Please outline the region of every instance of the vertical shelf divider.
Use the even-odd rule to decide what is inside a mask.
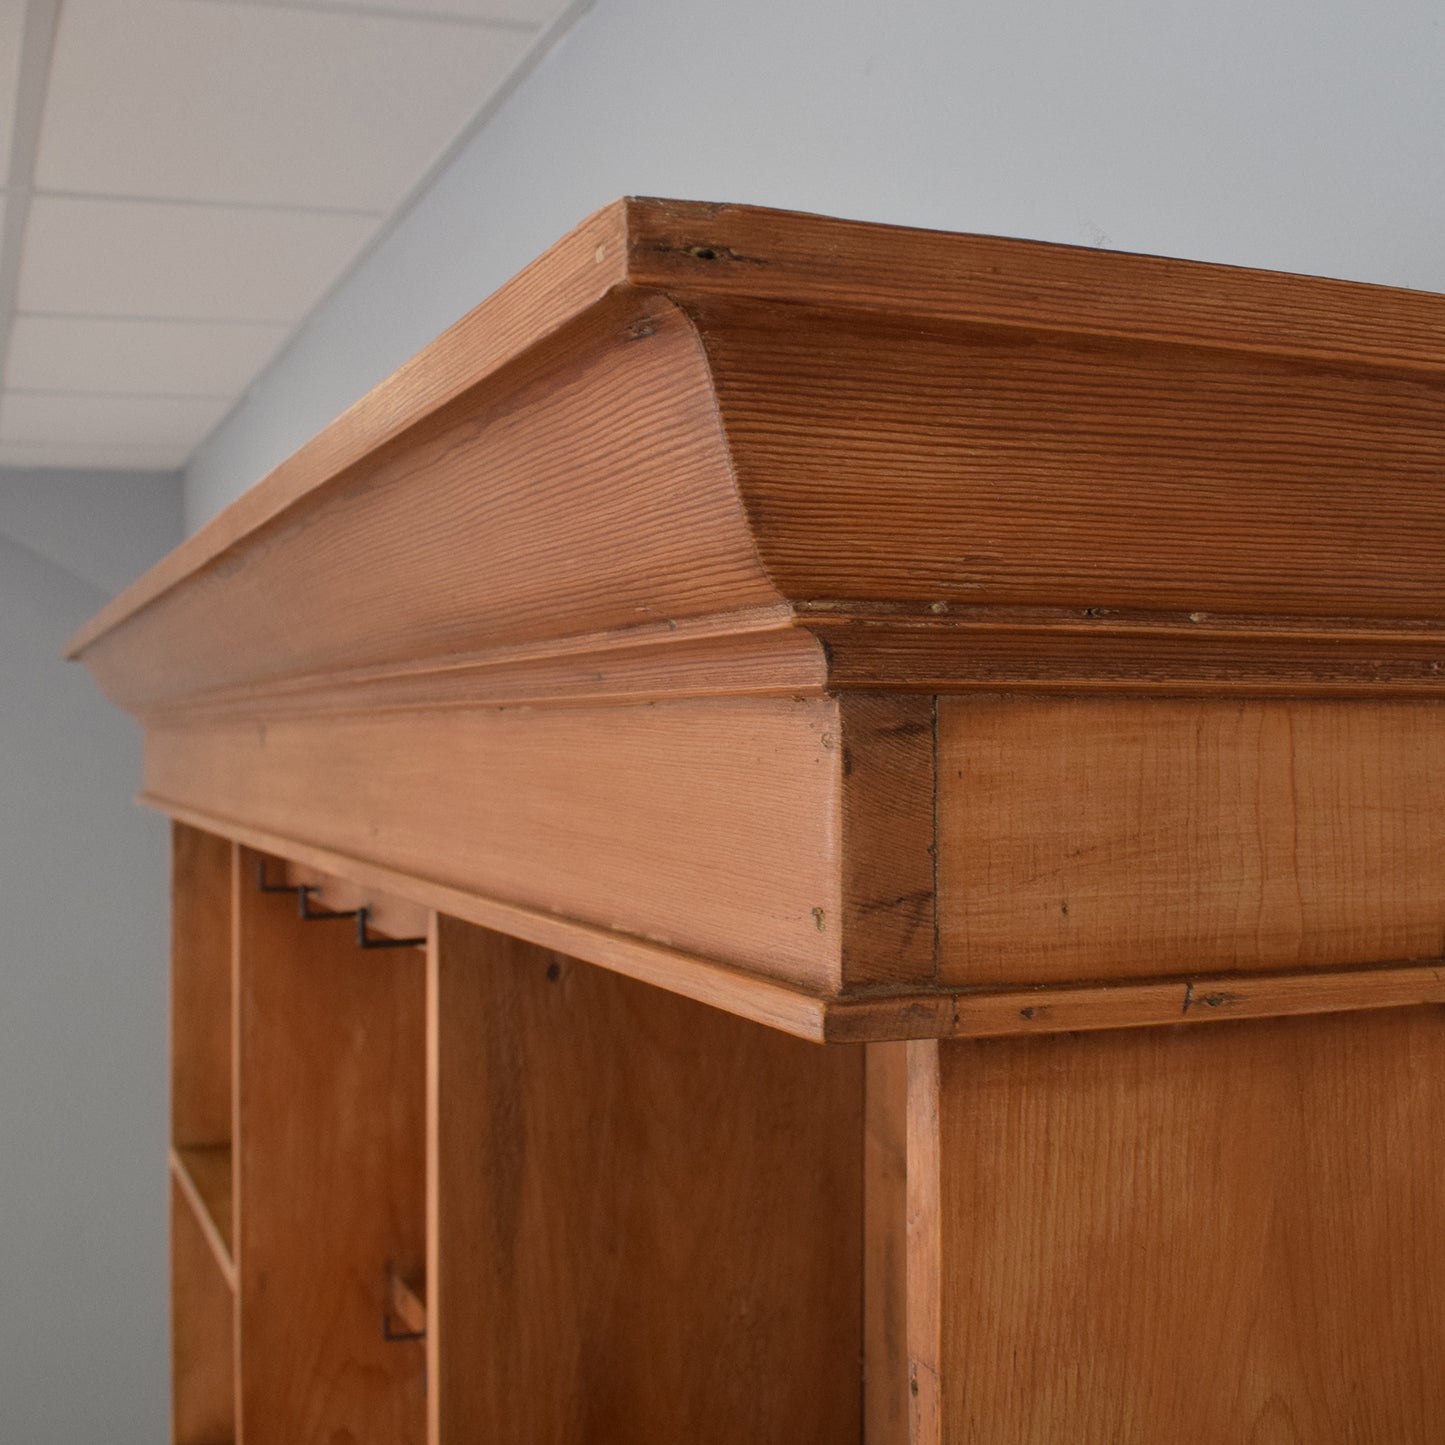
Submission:
[[[425,1250],[425,967],[418,947],[360,947],[355,912],[336,907],[335,889],[296,882],[284,862],[241,847],[237,860],[236,1018],[237,1040],[237,1342],[242,1362],[240,1410],[244,1436],[261,1444],[323,1445],[338,1438],[418,1445],[425,1439],[425,1347],[415,1328]],[[309,915],[303,917],[298,890],[304,887]],[[262,867],[271,886],[259,888]]]
[[[173,1445],[223,1445],[236,1439],[237,1362],[235,1358],[234,1149],[234,1076],[232,975],[235,847],[230,841],[177,822],[172,827],[171,1080],[171,1262],[173,1402],[172,1431]]]

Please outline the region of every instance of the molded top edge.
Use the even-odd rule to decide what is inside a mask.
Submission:
[[[117,597],[76,633],[65,651],[72,658],[393,439],[548,336],[617,288],[660,291],[674,298],[733,297],[998,326],[1290,356],[1348,369],[1377,368],[1438,375],[1445,370],[1445,295],[1042,242],[910,228],[743,205],[628,197],[596,212],[351,407]]]

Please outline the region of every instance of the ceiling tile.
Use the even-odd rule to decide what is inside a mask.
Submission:
[[[339,9],[413,15],[423,17],[444,17],[480,21],[493,20],[514,23],[527,23],[542,27],[567,8],[568,0],[228,0],[231,4],[281,4],[292,8]],[[216,0],[192,0],[192,3],[216,3]]]
[[[22,0],[0,0],[0,187],[7,183],[13,132],[25,5]]]
[[[27,221],[19,294],[20,311],[72,315],[153,317],[295,322],[349,263],[375,227],[371,218],[349,215],[35,196]]]
[[[183,466],[190,452],[191,447],[107,447],[55,444],[21,444],[0,442],[0,467],[123,470],[176,470]]]
[[[280,346],[289,328],[269,323],[226,323],[21,316],[14,322],[5,380],[12,389],[127,394],[149,393],[182,396],[233,397],[240,393]]]
[[[222,417],[230,404],[224,400],[94,397],[7,392],[0,400],[0,443],[60,445],[78,448],[152,448],[157,450],[193,448]]]
[[[37,186],[53,191],[386,211],[395,206],[504,79],[531,41],[527,32],[361,12],[191,0],[67,0],[61,16],[37,164]]]

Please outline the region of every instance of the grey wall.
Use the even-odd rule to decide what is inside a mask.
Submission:
[[[188,523],[202,522],[592,209],[628,192],[772,204],[853,217],[1015,235],[1445,290],[1445,12],[1435,0],[1016,0],[599,0],[470,143],[398,227],[337,292],[197,456],[188,471]]]
[[[66,636],[123,584],[180,539],[182,510],[179,474],[0,471],[0,1024],[0,1440],[18,1445],[150,1445],[167,1438],[166,1211],[166,831],[129,800],[139,781],[139,730],[102,699],[83,670],[59,657]]]

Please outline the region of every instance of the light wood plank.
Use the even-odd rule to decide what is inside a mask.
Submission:
[[[1445,933],[1445,708],[1436,703],[1096,699],[959,699],[940,700],[939,890],[942,983],[980,984],[1328,967],[1439,958]]]
[[[831,1002],[824,996],[639,938],[480,895],[287,838],[271,832],[143,795],[141,801],[159,810],[227,834],[251,848],[274,856],[287,855],[321,871],[408,898],[471,923],[567,954],[808,1040],[822,1041]],[[909,997],[906,1004],[916,1010],[916,1001]],[[940,997],[940,1006],[949,1006],[949,999]]]
[[[428,1305],[433,1444],[487,1440],[497,1445],[582,1445],[613,1440],[698,1445],[746,1440],[850,1440],[860,1435],[862,1061],[858,1050],[820,1049],[522,943],[440,918],[431,967],[431,1255]]]
[[[837,706],[831,699],[702,701],[603,709],[440,710],[410,715],[388,714],[153,731],[147,743],[147,788],[168,808],[188,805],[294,840],[446,885],[709,955],[762,974],[836,987],[842,944],[836,810],[839,752],[822,741],[839,733]]]
[[[910,1240],[923,1281],[933,1280],[939,1303],[936,1428],[924,1420],[915,1445],[1053,1445],[1155,1445],[1164,1440],[1384,1444],[1432,1440],[1445,1413],[1445,1254],[1438,1225],[1445,1204],[1436,1128],[1445,1104],[1445,1012],[1417,1011],[974,1043],[918,1044],[913,1110],[920,1188]],[[922,1402],[930,1389],[931,1300],[910,1290],[910,1334]],[[925,1210],[938,1211],[937,1268],[930,1273]],[[926,1073],[936,1056],[936,1088]]]
[[[413,949],[362,954],[346,922],[301,922],[289,895],[262,894],[253,887],[240,889],[240,1035],[238,1270],[243,1433],[248,1440],[325,1445],[344,1437],[362,1445],[420,1445],[424,1438],[424,1357],[421,1342],[385,1339],[391,1274],[419,1275],[424,1261],[424,967]],[[242,850],[241,877],[253,875],[256,856]]]

